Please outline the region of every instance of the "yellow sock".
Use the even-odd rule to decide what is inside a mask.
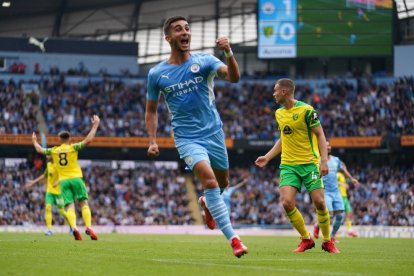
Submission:
[[[318,224],[321,230],[323,237],[323,238],[325,241],[330,240],[330,217],[328,209],[327,208],[324,210],[316,210],[317,216]]]
[[[86,205],[82,207],[82,215],[84,222],[84,223],[86,227],[91,227],[91,213],[90,209],[88,205]]]
[[[67,220],[72,229],[76,229],[77,228],[76,225],[76,214],[74,209],[72,208],[68,208],[66,212],[66,214]]]
[[[295,206],[294,210],[293,210],[288,213],[286,213],[290,221],[294,227],[300,234],[302,238],[308,238],[311,236],[306,228],[303,217],[298,209]]]
[[[47,228],[49,231],[52,227],[52,205],[50,204],[46,204],[45,211],[45,219]]]
[[[347,219],[346,222],[346,226],[349,231],[352,227],[352,220]]]
[[[69,224],[67,215],[64,209],[65,208],[62,208],[58,209],[59,214],[60,214],[64,217],[65,221]]]

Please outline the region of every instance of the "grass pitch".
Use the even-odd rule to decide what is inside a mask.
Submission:
[[[392,9],[386,9],[378,8],[373,11],[368,11],[364,8],[364,16],[360,17],[358,16],[356,7],[346,8],[345,1],[311,0],[298,0],[298,22],[303,22],[304,24],[298,31],[298,57],[315,56],[358,56],[362,55],[373,56],[392,55]],[[355,41],[351,44],[351,35],[355,35]]]
[[[238,259],[233,256],[229,245],[222,236],[193,236],[108,234],[99,236],[100,240],[96,242],[83,235],[85,240],[78,242],[67,234],[58,234],[48,237],[38,233],[0,233],[0,275],[144,275],[276,275],[412,275],[414,268],[414,239],[384,239],[342,238],[338,246],[342,250],[341,254],[328,254],[320,249],[321,241],[316,241],[316,248],[304,253],[291,253],[299,241],[297,237],[243,237],[243,241],[249,247],[250,253]]]

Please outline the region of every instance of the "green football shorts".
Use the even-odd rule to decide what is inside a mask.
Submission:
[[[344,208],[344,212],[347,213],[351,212],[352,210],[352,208],[351,207],[347,196],[343,196],[342,198],[343,200]]]
[[[66,206],[71,203],[73,203],[76,198],[79,201],[87,200],[89,198],[88,197],[85,184],[82,178],[70,178],[72,179],[68,179],[60,181],[61,191],[62,194],[64,199],[64,205]]]
[[[302,182],[309,193],[314,190],[324,188],[322,179],[321,179],[319,171],[319,166],[312,163],[310,164],[293,165],[283,164],[280,165],[280,187],[287,186],[291,186],[296,188],[300,193],[302,186]]]
[[[64,204],[64,200],[61,194],[54,194],[47,192],[46,191],[45,198],[45,203],[47,204],[56,205],[59,209],[63,208]]]

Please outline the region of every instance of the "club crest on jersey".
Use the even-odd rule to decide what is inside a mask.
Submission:
[[[287,125],[283,128],[283,132],[285,135],[289,135],[293,133],[293,129],[288,125]]]
[[[193,63],[195,64],[192,64],[190,68],[191,72],[196,73],[198,73],[200,71],[200,67],[197,63]]]
[[[296,121],[298,118],[298,114],[293,114],[292,119]]]

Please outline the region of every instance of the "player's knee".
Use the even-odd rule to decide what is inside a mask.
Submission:
[[[61,209],[58,209],[59,214],[64,215],[65,213],[64,209],[63,208],[59,208]]]
[[[52,210],[52,205],[50,204],[46,204],[45,210],[47,211],[45,212],[51,212]]]
[[[335,220],[339,222],[337,223],[342,223],[343,221],[343,217],[344,219],[343,213],[339,213],[337,214],[336,214],[335,218],[337,219]]]
[[[286,212],[290,212],[290,211],[294,210],[295,206],[295,200],[284,198],[282,200],[282,205]]]
[[[224,189],[229,186],[230,182],[229,183],[229,178],[225,178],[227,179],[222,180],[218,183],[221,189],[222,188]]]
[[[326,209],[326,205],[323,193],[321,196],[317,196],[313,198],[314,204],[317,210],[324,210]]]
[[[214,178],[207,178],[202,182],[204,182],[203,185],[204,183],[204,188],[210,189],[211,188],[216,188],[218,187],[218,183],[216,179]]]

